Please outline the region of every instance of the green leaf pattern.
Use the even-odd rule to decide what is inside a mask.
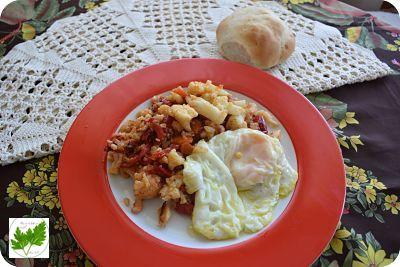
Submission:
[[[46,238],[46,225],[44,221],[43,221],[37,225],[33,228],[29,228],[26,232],[22,232],[20,228],[18,227],[17,226],[16,231],[13,239],[11,239],[12,248],[15,250],[22,250],[25,256],[28,256],[30,250],[33,245],[37,246],[41,246]]]

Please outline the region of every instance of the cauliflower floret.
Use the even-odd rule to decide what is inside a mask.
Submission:
[[[218,124],[222,124],[224,120],[227,115],[227,113],[228,112],[219,110],[218,108],[209,102],[200,97],[197,97],[192,95],[188,97],[186,97],[186,99],[187,103],[192,107],[200,114],[204,116],[214,122]]]
[[[159,176],[152,174],[148,174],[144,172],[134,173],[134,182],[133,186],[134,190],[135,200],[132,210],[133,213],[137,213],[141,211],[144,199],[149,199],[157,197],[158,194],[161,188],[161,179]]]
[[[195,109],[194,109],[188,105],[174,105],[172,106],[171,107],[171,114],[180,124],[186,131],[191,131],[190,123],[191,119],[198,116],[198,114]]]
[[[217,94],[213,92],[214,93],[205,93],[202,95],[200,96],[204,99],[211,103],[212,103],[214,99],[218,96]]]
[[[230,94],[226,91],[222,89],[223,87],[222,85],[218,86],[214,85],[209,79],[206,83],[204,83],[196,81],[190,82],[188,86],[188,93],[193,95],[200,96],[207,93],[216,93],[217,95],[221,95],[226,96]]]
[[[247,124],[245,121],[243,116],[241,115],[231,115],[228,120],[226,125],[228,129],[233,130],[239,129],[242,128],[247,128]]]
[[[200,82],[196,81],[193,81],[189,83],[187,92],[190,94],[200,96],[208,91],[210,91],[208,87],[207,89],[207,83]],[[208,80],[207,82],[209,82]]]
[[[170,92],[170,95],[166,96],[168,97],[166,98],[172,102],[179,104],[183,104],[184,102],[184,101],[183,97],[178,94],[174,92]]]
[[[158,108],[157,113],[167,116],[171,116],[171,107],[167,105],[164,104],[162,105]]]
[[[219,109],[223,111],[227,111],[229,103],[228,101],[228,97],[226,96],[218,96],[211,100],[210,102]]]
[[[160,191],[160,196],[164,201],[175,200],[180,199],[181,195],[179,188],[182,186],[183,182],[183,176],[180,174],[176,174],[166,179],[166,183],[162,188]]]
[[[167,156],[168,160],[168,166],[171,170],[178,166],[183,165],[185,160],[184,159],[184,158],[177,153],[175,149],[174,149],[170,151]]]

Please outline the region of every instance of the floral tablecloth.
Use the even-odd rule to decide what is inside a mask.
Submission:
[[[373,50],[380,59],[388,64],[393,70],[393,75],[373,81],[343,86],[325,93],[312,94],[306,96],[319,110],[326,119],[334,132],[342,149],[347,175],[347,193],[345,207],[341,221],[333,238],[313,266],[384,266],[390,263],[397,257],[400,247],[400,199],[400,115],[400,29],[387,25],[367,13],[334,0],[281,0],[297,13],[335,27],[352,42]],[[58,154],[37,159],[13,164],[0,168],[0,247],[2,255],[11,263],[15,263],[20,266],[93,266],[92,262],[79,247],[70,232],[63,216],[57,194],[57,168]],[[5,55],[12,47],[21,42],[32,39],[43,32],[56,20],[85,12],[100,5],[105,1],[75,0],[21,0],[4,14],[0,23],[0,56]],[[9,217],[50,217],[50,259],[20,260],[8,259],[8,221]]]

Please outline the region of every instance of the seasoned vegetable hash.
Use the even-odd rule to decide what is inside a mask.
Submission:
[[[165,226],[171,215],[171,208],[182,214],[191,215],[194,205],[194,195],[189,194],[184,187],[182,170],[185,158],[192,154],[195,145],[201,140],[209,141],[213,136],[229,130],[234,130],[242,128],[251,128],[275,137],[279,137],[279,130],[271,130],[279,124],[266,110],[257,110],[256,105],[243,100],[238,100],[225,90],[222,85],[217,86],[208,81],[204,83],[195,81],[188,84],[187,88],[178,87],[174,89],[166,96],[155,96],[151,101],[151,106],[139,112],[136,119],[127,121],[107,142],[107,157],[111,165],[109,169],[109,174],[118,174],[129,179],[133,179],[133,187],[135,199],[132,209],[132,213],[139,213],[142,209],[145,199],[162,198],[163,204],[159,211],[159,226]]]

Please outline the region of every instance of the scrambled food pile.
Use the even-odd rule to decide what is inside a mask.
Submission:
[[[139,213],[143,206],[143,199],[161,198],[163,203],[159,210],[159,226],[165,226],[171,215],[171,208],[182,214],[192,215],[194,230],[210,239],[223,239],[235,237],[242,231],[251,232],[257,231],[270,222],[273,208],[280,197],[284,197],[292,191],[297,179],[297,173],[288,164],[279,141],[280,132],[278,128],[279,124],[270,113],[264,110],[258,110],[255,104],[234,97],[221,86],[213,85],[209,80],[205,83],[193,81],[186,88],[176,87],[166,96],[157,96],[152,99],[151,106],[139,112],[136,119],[127,121],[107,142],[107,157],[111,165],[108,172],[132,179],[135,199],[132,209],[132,213]]]

